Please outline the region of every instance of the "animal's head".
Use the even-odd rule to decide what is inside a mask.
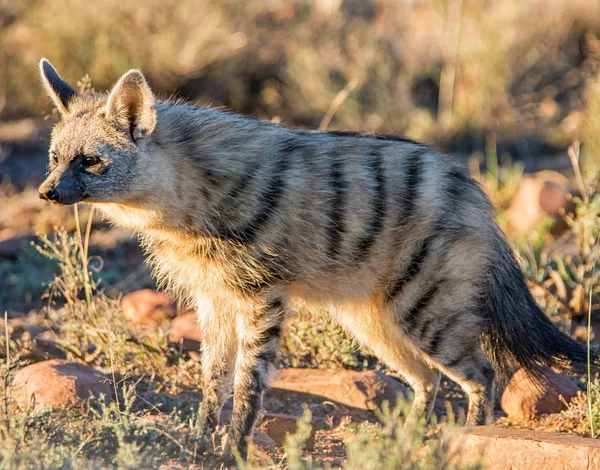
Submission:
[[[47,60],[41,59],[40,64],[41,76],[48,93],[58,109],[61,119],[52,132],[49,156],[49,174],[39,189],[40,197],[56,204],[73,204],[81,201],[92,202],[121,202],[130,199],[131,184],[150,136],[156,123],[153,95],[142,74],[136,70],[129,71],[119,80],[108,95],[79,94],[61,77]]]

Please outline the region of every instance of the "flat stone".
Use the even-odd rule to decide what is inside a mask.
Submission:
[[[267,396],[284,401],[292,400],[317,401],[331,401],[349,407],[361,410],[373,410],[381,406],[386,399],[393,408],[399,394],[407,397],[408,389],[401,383],[382,373],[374,371],[354,371],[342,369],[331,369],[327,370],[315,369],[291,369],[279,369],[270,384],[271,389]]]
[[[596,470],[600,468],[600,441],[567,434],[517,429],[508,429],[491,426],[458,429],[450,436],[446,454],[452,464],[460,466],[472,465],[483,459],[486,470]]]

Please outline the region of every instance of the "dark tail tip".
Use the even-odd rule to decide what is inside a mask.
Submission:
[[[486,298],[482,300],[484,304],[488,323],[482,338],[482,345],[499,379],[508,380],[515,368],[522,367],[532,379],[543,383],[546,379],[548,370],[553,370],[575,373],[585,371],[588,360],[594,363],[598,360],[597,349],[589,350],[585,344],[575,341],[556,327],[535,302],[528,288],[512,252],[505,240],[501,239],[491,263],[487,281]]]

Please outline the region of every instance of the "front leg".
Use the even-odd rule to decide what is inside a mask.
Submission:
[[[199,302],[199,323],[202,334],[201,359],[202,371],[202,385],[203,399],[200,410],[200,419],[199,428],[205,436],[211,434],[219,424],[219,418],[222,406],[230,391],[230,380],[237,344],[237,337],[235,329],[235,322],[233,316],[218,310],[212,301],[202,298]]]
[[[234,403],[229,432],[223,453],[225,457],[231,457],[232,451],[235,447],[243,459],[247,459],[248,444],[251,439],[253,430],[262,408],[263,395],[268,385],[269,376],[278,350],[285,312],[283,301],[280,297],[273,297],[255,311],[250,314],[238,317],[238,334],[239,342],[234,381]]]

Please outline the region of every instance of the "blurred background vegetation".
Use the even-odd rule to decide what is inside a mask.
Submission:
[[[328,128],[402,134],[467,155],[496,146],[498,155],[523,159],[529,168],[547,167],[539,159],[563,152],[576,137],[584,141],[584,158],[590,146],[600,147],[600,105],[600,1],[587,0],[265,0],[248,2],[237,0],[95,0],[0,0],[0,120],[42,116],[51,108],[39,82],[36,67],[39,57],[47,56],[67,79],[74,81],[88,73],[96,89],[105,90],[129,67],[141,68],[157,92],[166,97],[179,96],[300,127],[317,128],[331,111],[335,111]]]

